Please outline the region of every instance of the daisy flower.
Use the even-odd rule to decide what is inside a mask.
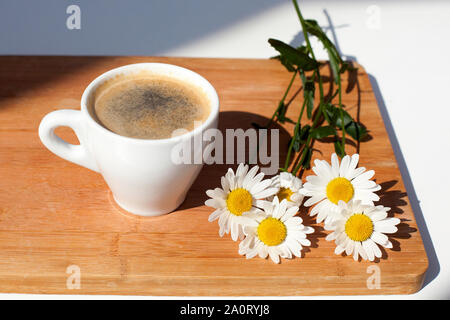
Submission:
[[[295,206],[300,207],[301,204],[305,196],[299,192],[302,188],[302,181],[297,177],[287,172],[281,172],[280,174],[273,177],[272,180],[272,186],[280,189],[276,195],[280,201],[286,199],[288,202],[288,206],[294,205]]]
[[[364,167],[357,168],[359,158],[358,154],[344,156],[340,164],[337,156],[334,152],[331,157],[331,167],[326,160],[315,160],[315,165],[312,169],[316,175],[306,176],[306,182],[300,192],[304,195],[310,197],[304,204],[307,207],[315,205],[309,214],[312,216],[317,214],[317,222],[323,222],[328,223],[339,216],[338,202],[341,201],[347,202],[351,200],[361,200],[363,204],[373,205],[373,201],[378,201],[380,197],[373,192],[380,190],[380,186],[370,179],[374,176],[375,172],[372,170],[367,171]]]
[[[329,241],[334,240],[337,246],[334,252],[338,255],[345,251],[346,255],[353,255],[355,262],[360,255],[364,260],[374,261],[375,257],[380,258],[382,253],[378,245],[388,248],[392,248],[392,244],[384,233],[388,234],[397,232],[396,225],[400,223],[400,219],[396,218],[387,218],[387,212],[391,209],[380,205],[376,206],[363,205],[359,200],[347,202],[339,201],[338,205],[341,210],[341,218],[340,218],[325,226],[325,230],[334,230],[325,239]]]
[[[279,202],[278,197],[275,196],[272,202],[265,202],[263,206],[264,214],[260,215],[256,218],[257,226],[247,225],[244,229],[246,236],[239,246],[239,254],[245,255],[248,260],[258,255],[262,258],[269,256],[276,263],[280,263],[280,258],[292,258],[292,256],[301,257],[302,246],[309,246],[311,244],[306,235],[314,232],[314,229],[303,225],[301,217],[295,216],[299,208],[296,206],[288,206],[288,201],[285,199]]]
[[[222,188],[216,188],[213,190],[207,190],[206,193],[211,199],[205,200],[205,205],[216,209],[207,220],[211,222],[218,219],[219,228],[219,235],[222,236],[231,232],[231,236],[234,241],[244,238],[243,226],[256,223],[254,219],[258,213],[263,212],[259,208],[264,201],[260,200],[271,196],[278,192],[277,188],[271,187],[272,181],[269,179],[263,180],[265,174],[261,172],[257,174],[259,167],[254,165],[249,171],[249,166],[241,163],[238,168],[235,174],[231,167],[228,171],[221,179],[221,184]]]

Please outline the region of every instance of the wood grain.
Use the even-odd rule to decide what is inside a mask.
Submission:
[[[207,218],[212,210],[203,205],[206,189],[216,187],[227,166],[223,165],[205,166],[189,192],[186,200],[176,212],[161,217],[143,218],[130,215],[117,208],[105,183],[100,175],[61,159],[51,153],[40,143],[37,132],[39,123],[44,115],[54,110],[66,108],[78,109],[82,91],[95,77],[108,70],[126,64],[141,62],[165,62],[189,68],[206,77],[217,90],[221,100],[220,128],[249,128],[251,122],[266,123],[288,83],[290,75],[275,61],[266,60],[125,57],[0,57],[0,291],[22,293],[179,295],[261,296],[376,294],[398,294],[413,293],[420,289],[428,263],[422,242],[393,151],[367,75],[360,65],[356,73],[345,79],[345,86],[349,91],[343,98],[349,112],[360,117],[361,122],[369,128],[372,139],[360,144],[361,165],[376,170],[376,181],[382,185],[381,203],[392,208],[391,214],[402,220],[399,231],[391,237],[395,248],[385,250],[383,258],[375,262],[353,261],[352,257],[334,255],[334,243],[325,241],[326,231],[302,210],[300,216],[317,230],[312,236],[313,246],[305,251],[303,259],[283,260],[280,265],[258,258],[247,260],[237,254],[238,244],[227,237],[219,238],[217,223],[208,223]],[[69,290],[66,285],[68,275],[65,271],[69,265],[78,265],[81,271],[81,289]],[[368,266],[379,266],[381,274],[381,289],[367,289]],[[329,159],[333,144],[324,142],[314,145],[321,152],[315,152],[313,158]],[[284,146],[293,127],[287,124],[281,132],[280,160],[286,156]],[[77,140],[71,130],[60,128],[58,134],[73,143]],[[300,106],[300,93],[289,109],[288,116],[294,116]],[[348,144],[347,153],[355,153],[356,147]]]

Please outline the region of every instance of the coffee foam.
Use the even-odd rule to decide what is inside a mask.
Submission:
[[[210,111],[210,101],[203,89],[190,83],[171,77],[142,71],[137,73],[119,75],[106,81],[98,87],[92,100],[91,112],[98,123],[106,128],[120,135],[134,138],[147,139],[162,139],[171,137],[174,130],[183,129],[190,131],[194,129],[194,121],[203,122],[208,118]]]

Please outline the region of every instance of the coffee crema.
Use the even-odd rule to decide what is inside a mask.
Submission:
[[[186,82],[167,76],[142,73],[140,74],[119,76],[105,83],[96,90],[93,109],[98,122],[103,126],[113,132],[123,136],[142,139],[166,139],[178,134],[174,134],[175,130],[182,129],[192,131],[196,122],[204,122],[210,114],[210,102],[205,93],[199,88]]]

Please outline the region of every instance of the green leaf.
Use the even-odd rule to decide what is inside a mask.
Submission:
[[[285,115],[287,111],[287,105],[283,102],[285,101],[280,101],[278,107],[277,116],[277,120],[281,123],[289,122],[295,124],[295,122],[291,119],[285,116]]]
[[[330,63],[331,71],[332,69],[333,79],[336,85],[337,84],[338,84],[340,76],[339,73],[339,68],[340,70],[338,59],[333,51],[327,49],[328,54]]]
[[[307,19],[305,22],[306,32],[307,32],[317,37],[319,40],[324,46],[327,51],[331,51],[333,53],[337,60],[340,65],[343,62],[339,55],[339,53],[333,43],[329,39],[315,20]]]
[[[335,106],[330,103],[328,103],[324,105],[324,109],[323,109],[327,116],[326,118],[328,123],[332,126],[336,126],[336,112],[339,110]]]
[[[311,132],[312,137],[316,139],[321,139],[329,136],[336,135],[336,131],[334,127],[330,126],[324,126],[313,129]]]
[[[280,101],[278,105],[277,112],[277,117],[278,119],[283,118],[284,118],[284,116],[287,110],[287,108],[284,102],[285,101]]]
[[[353,119],[348,113],[348,112],[342,109],[343,116],[344,122],[344,126],[347,127],[353,120]],[[342,128],[342,123],[341,112],[338,107],[337,109],[338,109],[335,115],[336,115],[336,122],[335,122],[337,127]]]
[[[314,108],[314,95],[315,89],[314,82],[311,80],[307,80],[305,84],[304,85],[304,98],[306,101],[306,105],[307,115],[308,119],[311,119],[313,110]]]
[[[302,164],[302,165],[305,169],[309,169],[310,167],[310,163],[312,155],[312,149],[308,147],[303,151],[307,153],[306,154],[303,159]]]
[[[301,145],[301,130],[297,130],[295,133],[294,137],[292,138],[293,140],[293,149],[296,151],[294,152],[299,152]]]
[[[331,103],[327,103],[324,110],[327,114],[328,118],[328,123],[332,126],[339,127],[337,128],[342,128],[342,121],[340,108],[335,106]],[[347,126],[352,122],[353,122],[353,118],[350,116],[348,112],[343,109],[342,110],[344,121],[344,125]]]
[[[334,145],[335,151],[338,156],[342,158],[343,157],[345,156],[345,150],[342,145],[341,141],[337,140],[334,143]]]
[[[286,122],[293,123],[291,124],[296,124],[296,122],[289,118],[285,116],[281,116],[277,118],[279,122],[284,124]]]
[[[358,123],[354,121],[353,121],[347,126],[346,127],[346,132],[354,139],[358,141],[361,141],[367,134],[367,130],[363,125]]]
[[[299,124],[299,128],[292,139],[294,139],[293,143],[293,147],[295,151],[295,152],[299,152],[302,144],[305,144],[309,134],[311,127],[310,125],[305,125],[304,127],[300,127],[300,122]]]
[[[308,52],[308,48],[305,46],[303,45],[296,48],[296,49],[301,52],[305,54],[309,53]]]
[[[277,56],[271,57],[271,59],[275,59],[280,61],[285,68],[290,72],[293,72],[297,69],[285,58],[287,57],[279,55]]]
[[[296,66],[300,69],[307,71],[309,71],[314,69],[319,65],[315,60],[311,58],[305,53],[296,49],[289,45],[279,40],[273,39],[268,39],[270,45],[276,49],[280,54],[280,61]]]
[[[302,143],[306,143],[307,138],[309,134],[311,127],[310,125],[306,125],[303,127],[302,128],[300,132],[300,140]]]
[[[302,81],[302,85],[304,86],[306,82],[306,76],[303,70],[299,70],[299,75]]]
[[[317,37],[327,51],[334,80],[335,83],[338,84],[338,80],[340,68],[339,64],[340,66],[343,62],[341,58],[337,49],[331,41],[326,35],[315,20],[305,20],[306,31],[311,34]]]

